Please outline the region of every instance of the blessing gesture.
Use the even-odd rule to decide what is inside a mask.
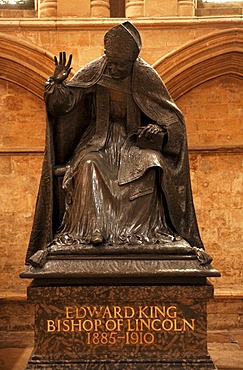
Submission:
[[[72,58],[72,54],[70,54],[67,64],[66,61],[66,52],[64,51],[59,53],[59,62],[58,59],[56,56],[54,57],[55,67],[54,72],[52,77],[53,79],[56,83],[60,83],[64,81],[68,77],[70,72],[72,68],[71,66]]]

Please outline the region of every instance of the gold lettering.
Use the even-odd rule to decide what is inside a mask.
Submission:
[[[68,320],[63,320],[63,327],[62,331],[65,332],[71,331],[70,330],[70,324],[69,326],[70,321]]]
[[[78,323],[75,323],[75,320],[72,319],[71,322],[71,331],[73,332],[75,331],[75,327],[78,327],[78,331],[82,331],[82,321],[80,320],[78,320]]]
[[[165,310],[166,312],[166,310],[165,306],[162,306],[162,309],[157,306],[153,306],[154,310],[154,317],[151,314],[151,318],[155,318],[153,317],[158,318],[158,315],[160,315],[164,318],[165,318],[166,314]]]
[[[129,306],[124,306],[124,318],[133,318],[135,314],[135,311],[133,307]],[[129,313],[130,310],[130,315]]]
[[[99,312],[96,306],[93,306],[93,310],[91,307],[87,307],[87,311],[88,311],[91,317],[91,318],[95,315],[97,317],[99,317],[102,309],[103,309],[103,306],[100,306],[99,308]]]
[[[91,320],[84,320],[82,325],[83,329],[83,330],[87,332],[88,331],[92,331],[93,329],[93,321]]]
[[[116,321],[112,319],[110,319],[105,322],[105,326],[106,330],[111,331],[117,331],[115,330],[117,325],[116,326]]]
[[[123,323],[123,319],[118,319],[117,322],[117,327],[116,331],[120,332],[121,330],[121,326],[122,328],[124,324]]]
[[[56,320],[57,325],[57,329],[56,329],[59,333],[61,330],[60,325],[61,321],[62,320],[57,319],[59,320]]]
[[[157,319],[153,319],[155,320],[152,320],[151,325],[152,330],[156,331],[160,331],[162,330],[161,325],[161,320]],[[159,327],[156,327],[155,324],[158,323],[160,324]]]
[[[173,321],[169,319],[166,319],[162,321],[162,326],[163,330],[167,331],[171,331],[173,327]]]
[[[177,327],[178,321],[177,319],[172,320],[174,321],[174,331],[182,331],[183,330],[181,326],[180,328]]]
[[[144,311],[149,308],[147,307],[149,306],[141,307],[143,306],[139,306],[139,318],[146,317],[144,318],[149,318],[148,313],[147,315]]]
[[[144,331],[144,327],[145,325],[146,329],[151,330],[151,319],[146,320],[144,319],[140,319],[140,328],[136,330],[140,331]]]
[[[54,324],[55,324],[54,320],[47,320],[47,332],[52,332],[56,330],[56,328]]]
[[[94,322],[94,331],[97,332],[98,331],[98,327],[101,326],[102,323],[100,319],[95,319]]]
[[[90,337],[90,341],[99,339],[100,343],[107,341],[112,332],[112,341],[115,341],[115,335],[119,334],[119,339],[124,338],[126,333],[126,340],[131,340],[130,344],[135,344],[135,341],[148,344],[153,342],[154,337],[151,333],[147,335],[148,332],[154,332],[154,334],[163,331],[168,332],[172,331],[177,332],[195,330],[195,319],[187,319],[178,317],[178,308],[174,305],[168,306],[164,305],[152,306],[138,306],[134,308],[133,306],[122,306],[117,305],[113,306],[68,306],[64,307],[65,313],[65,319],[46,320],[46,329],[48,333],[59,332],[75,332],[73,331],[86,332]],[[146,340],[144,339],[146,334]]]
[[[102,318],[104,318],[108,315],[109,318],[112,319],[112,315],[108,306],[106,306],[102,316]]]
[[[71,319],[75,317],[74,314],[75,308],[73,307],[65,307],[66,317],[67,319]],[[69,312],[72,311],[74,312]],[[72,314],[74,315],[71,315]]]
[[[120,317],[118,318],[123,318],[123,317],[120,312],[121,312],[121,307],[119,306],[113,306],[114,312],[114,318]]]
[[[127,331],[129,332],[133,331],[132,332],[136,330],[134,329],[136,328],[132,327],[131,323],[135,322],[133,321],[135,320],[128,319],[127,322]]]
[[[76,311],[75,309],[76,313],[75,318],[80,319],[82,319],[86,317],[87,316],[87,312],[85,308],[86,307],[76,307]]]
[[[185,319],[183,319],[184,327],[184,331],[186,331],[186,326],[187,326],[192,330],[194,331],[195,329],[195,319],[191,319],[191,324]]]
[[[176,318],[177,316],[176,306],[170,306],[167,308],[167,312],[166,312],[168,317],[171,318]]]
[[[154,335],[151,333],[145,333],[144,335],[144,339],[143,337],[145,343],[148,344],[152,344],[154,341]]]

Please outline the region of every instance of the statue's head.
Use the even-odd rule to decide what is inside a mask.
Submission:
[[[137,58],[141,49],[141,40],[140,35],[137,29],[129,22],[126,22],[114,27],[108,31],[105,35],[104,40],[105,52],[107,59],[107,65],[110,71],[111,76],[115,79],[123,79],[127,77],[131,72],[133,63]]]

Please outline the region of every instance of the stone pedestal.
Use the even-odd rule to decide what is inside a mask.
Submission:
[[[27,367],[28,370],[53,369],[63,370],[67,369],[118,370],[158,370],[162,369],[175,370],[189,369],[202,370],[216,370],[207,350],[207,314],[206,309],[207,301],[213,298],[213,286],[206,281],[206,276],[219,276],[218,272],[209,265],[201,267],[196,259],[182,257],[177,260],[150,258],[107,257],[103,258],[72,258],[68,261],[59,256],[58,259],[49,259],[43,268],[30,268],[20,275],[24,277],[35,277],[28,289],[28,300],[35,304],[35,346]]]

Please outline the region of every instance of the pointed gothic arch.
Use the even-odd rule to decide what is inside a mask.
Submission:
[[[218,32],[212,33],[189,42],[181,47],[164,56],[154,63],[153,67],[155,68],[166,84],[171,94],[175,100],[195,87],[211,79],[224,75],[233,75],[238,78],[243,78],[243,29],[228,29]]]
[[[14,83],[29,91],[40,98],[43,98],[43,87],[47,78],[53,72],[53,55],[42,48],[24,40],[8,35],[0,34],[0,78]]]
[[[219,76],[230,74],[242,79],[243,73],[243,30],[239,29],[229,29],[207,35],[192,41],[175,50],[159,59],[153,66],[165,82],[174,99],[177,99],[188,91],[206,81]],[[53,72],[53,55],[42,48],[24,40],[5,34],[0,34],[0,65],[1,71],[0,78],[16,83],[39,97],[43,97],[43,87],[47,77]]]

